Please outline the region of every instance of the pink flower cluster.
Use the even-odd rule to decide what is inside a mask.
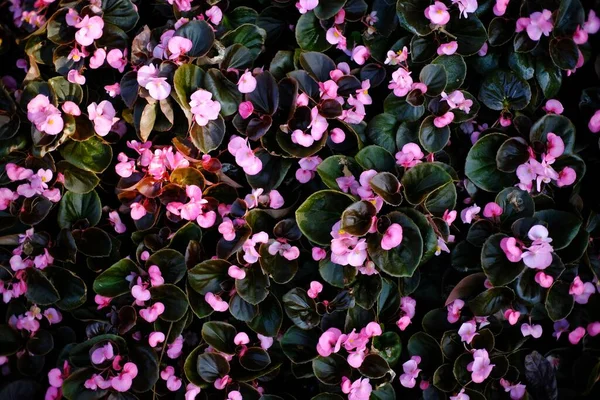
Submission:
[[[140,86],[145,88],[153,99],[161,101],[165,99],[171,94],[171,85],[167,82],[167,78],[159,76],[160,72],[153,63],[140,67],[137,73],[137,81]]]
[[[47,308],[42,314],[42,310],[38,306],[34,304],[24,314],[18,315],[13,315],[10,317],[8,322],[11,327],[18,330],[26,330],[32,337],[40,328],[40,321],[45,317],[49,325],[57,324],[62,321],[62,316],[60,312],[54,308]]]
[[[420,356],[412,356],[410,360],[406,361],[402,366],[404,373],[400,375],[399,379],[402,386],[410,389],[415,387],[418,376],[421,371],[422,370],[418,368],[418,364],[422,361]]]
[[[132,273],[127,279],[131,282],[136,282],[131,288],[131,294],[135,300],[135,304],[141,307],[145,306],[147,301],[151,300],[151,294],[148,287],[156,287],[165,283],[160,270],[157,265],[151,265],[148,269],[147,274],[143,276]],[[165,307],[163,303],[159,302],[155,302],[153,305],[139,310],[140,316],[146,321],[151,323],[157,320],[160,315],[164,313]]]
[[[228,148],[229,153],[233,155],[238,166],[242,167],[245,173],[249,175],[257,175],[262,169],[262,162],[259,157],[257,157],[249,145],[248,140],[238,136],[233,135],[229,141]]]
[[[296,171],[295,175],[297,180],[301,183],[306,183],[313,179],[316,175],[317,167],[321,164],[323,160],[318,156],[311,156],[300,159],[298,163],[300,167]]]
[[[21,183],[14,192],[8,188],[0,188],[0,210],[6,210],[13,201],[17,200],[21,196],[27,198],[31,198],[35,196],[41,195],[53,202],[58,202],[61,198],[61,191],[57,188],[50,189],[48,183],[53,179],[53,172],[49,169],[39,169],[35,174],[33,170],[27,168],[21,167],[13,163],[7,163],[5,169],[8,177],[12,182],[27,181],[26,183]]]
[[[474,360],[467,365],[467,370],[472,373],[471,376],[473,382],[477,383],[481,383],[488,378],[492,370],[495,365],[491,363],[488,352],[484,349],[478,349],[473,351],[473,356]]]
[[[30,100],[27,106],[27,117],[30,122],[32,122],[39,131],[51,135],[56,135],[63,131],[64,123],[60,110],[50,103],[48,96],[39,93],[37,96]]]
[[[335,45],[338,49],[343,50],[347,50],[347,40],[343,33],[343,26],[345,19],[345,10],[342,8],[336,15],[334,19],[334,25],[326,31],[326,39],[330,44]]]
[[[12,250],[13,255],[10,259],[9,262],[13,271],[18,272],[27,268],[35,267],[42,270],[53,263],[54,259],[49,252],[47,248],[44,248],[42,252],[34,256],[25,254],[24,248],[33,237],[34,233],[34,228],[30,228],[25,234],[19,234],[19,246]]]
[[[358,332],[354,328],[350,334],[343,334],[338,328],[330,328],[322,334],[318,341],[317,348],[318,353],[323,357],[327,357],[333,353],[338,353],[343,347],[348,353],[347,360],[349,365],[355,368],[359,368],[369,351],[367,347],[370,339],[383,333],[381,327],[377,322],[370,322],[367,326],[363,328]]]
[[[542,35],[547,36],[551,33],[554,27],[552,19],[552,11],[545,9],[541,12],[535,12],[530,15],[530,17],[524,17],[517,19],[515,32],[521,32],[525,30],[530,39],[534,41],[539,41]]]
[[[123,357],[119,355],[115,355],[113,347],[111,343],[107,343],[106,345],[96,348],[92,354],[91,359],[93,364],[100,365],[108,364],[102,373],[98,374],[95,373],[84,382],[84,387],[89,390],[96,391],[99,389],[103,390],[108,389],[112,389],[118,392],[126,392],[130,390],[134,379],[138,374],[138,369],[136,364],[132,362],[126,362],[122,365],[123,361]]]
[[[553,182],[559,187],[572,185],[575,181],[577,176],[576,171],[570,167],[564,167],[560,172],[556,172],[552,166],[556,159],[564,153],[565,146],[561,137],[551,132],[547,133],[547,140],[546,153],[542,154],[541,162],[537,161],[532,149],[529,149],[530,157],[528,161],[517,168],[516,173],[520,183],[516,185],[521,189],[531,192],[533,189],[533,183],[535,180],[537,192],[541,192],[542,188],[542,183],[548,183]]]
[[[513,237],[503,238],[499,244],[510,262],[516,262],[523,261],[527,267],[534,269],[543,270],[552,264],[552,258],[553,248],[551,244],[552,239],[548,237],[549,233],[546,227],[542,225],[534,225],[528,232],[528,237],[532,242],[528,248],[520,241]]]
[[[180,217],[185,220],[190,221],[196,220],[197,223],[203,228],[209,228],[215,224],[216,218],[216,212],[209,209],[208,202],[207,200],[202,198],[202,191],[197,185],[187,185],[186,189],[186,193],[189,198],[188,203],[174,202],[168,203],[166,207],[169,212]]]
[[[349,378],[344,376],[342,379],[341,387],[343,393],[348,395],[348,400],[369,400],[372,392],[372,387],[370,383],[368,378],[360,378],[352,382]]]
[[[193,47],[193,43],[190,39],[179,36],[175,36],[175,29],[171,29],[165,31],[160,38],[160,43],[156,45],[152,51],[154,57],[160,59],[167,59],[172,60],[178,64],[183,63],[182,57],[186,55]]]

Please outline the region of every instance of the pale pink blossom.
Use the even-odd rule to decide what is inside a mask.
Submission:
[[[462,388],[459,393],[454,396],[450,396],[450,400],[470,400],[470,397],[465,393],[465,389],[463,388]]]
[[[386,59],[384,62],[385,64],[394,65],[392,66],[398,65],[404,62],[408,59],[408,54],[409,54],[408,50],[406,46],[405,45],[402,49],[395,52],[393,50],[389,50],[386,55]]]
[[[342,392],[348,395],[348,400],[369,400],[372,391],[372,387],[370,383],[368,378],[360,378],[355,381],[351,383],[351,382],[347,377],[343,377],[341,387],[342,385]]]
[[[481,208],[475,204],[473,204],[473,205],[462,210],[460,216],[461,214],[461,219],[463,223],[467,224],[471,224],[473,220],[481,210]]]
[[[80,85],[84,85],[86,82],[86,78],[82,75],[80,74],[78,70],[74,69],[70,70],[67,75],[67,80],[72,83],[75,83]]]
[[[549,114],[555,114],[559,115],[563,113],[564,109],[563,105],[562,104],[559,100],[554,99],[550,99],[545,103],[544,107],[542,107],[545,112]]]
[[[165,334],[159,331],[155,331],[150,333],[148,340],[149,345],[154,348],[155,347],[160,343],[164,342],[165,338],[166,340]]]
[[[475,336],[478,335],[477,331],[477,327],[474,321],[470,321],[463,323],[459,329],[458,333],[461,337],[461,341],[465,342],[468,344],[470,344]]]
[[[456,52],[458,48],[458,44],[457,41],[449,41],[451,42],[441,44],[437,49],[437,54],[441,56],[442,55],[452,55]]]
[[[370,52],[368,48],[364,46],[361,45],[356,47],[352,50],[351,58],[359,65],[363,65],[370,56]]]
[[[478,6],[477,0],[452,0],[453,5],[454,4],[458,4],[459,10],[460,12],[459,17],[469,18],[468,17],[468,13],[473,13],[477,10]]]
[[[70,115],[77,116],[81,115],[81,111],[78,105],[75,103],[71,101],[66,101],[62,104],[62,108],[64,112]]]
[[[104,22],[101,16],[94,16],[90,17],[86,14],[79,22],[75,24],[75,27],[80,29],[75,33],[75,39],[80,45],[84,46],[88,46],[92,44],[95,40],[100,38],[103,34]]]
[[[299,0],[296,4],[296,8],[298,9],[301,14],[306,14],[307,12],[312,10],[318,6],[319,2],[319,0]]]
[[[212,307],[214,311],[221,312],[227,311],[229,306],[228,303],[222,300],[221,297],[210,292],[205,293],[205,301]]]
[[[274,340],[272,337],[264,336],[260,334],[257,334],[257,338],[259,339],[260,343],[262,349],[267,350],[273,345],[274,341]]]
[[[404,373],[400,375],[400,384],[407,388],[414,388],[416,384],[416,380],[418,376],[421,371],[418,367],[418,365],[421,361],[421,357],[417,356],[412,356],[410,360],[406,361],[402,366]]]
[[[436,116],[434,119],[434,125],[438,128],[442,128],[448,125],[454,120],[455,116],[455,114],[450,111],[447,112],[441,116]]]
[[[424,158],[424,154],[418,144],[414,143],[406,143],[402,148],[395,156],[397,164],[407,169],[412,167],[422,162],[421,160]]]
[[[393,73],[392,74],[392,79],[389,83],[388,88],[393,90],[394,95],[398,97],[404,97],[412,90],[413,80],[410,72],[403,68],[400,68]]]
[[[447,321],[450,323],[455,323],[460,319],[461,311],[465,304],[463,300],[459,299],[456,299],[446,307],[448,312],[447,317]]]
[[[335,128],[330,131],[330,137],[333,143],[339,144],[344,142],[346,136],[343,130],[339,128]]]
[[[97,48],[89,61],[89,65],[91,69],[96,69],[101,67],[104,63],[107,55],[106,50],[102,48]]]
[[[548,237],[548,229],[542,225],[536,225],[529,229],[528,236],[531,241],[532,239],[532,245],[526,248],[527,251],[523,252],[522,258],[526,266],[530,268],[539,269],[543,270],[552,264],[552,257],[553,247],[548,243],[552,242],[552,239]]]
[[[137,376],[138,372],[137,366],[131,362],[127,362],[123,367],[119,374],[113,377],[111,381],[112,388],[119,392],[127,392],[131,387],[133,379]]]
[[[257,175],[262,169],[262,162],[254,153],[246,139],[233,135],[228,145],[228,150],[235,158],[236,163],[243,168],[245,173],[249,175]]]
[[[532,41],[539,41],[542,35],[548,36],[553,29],[552,14],[550,10],[545,9],[541,12],[535,12],[531,14],[529,18],[518,18],[515,32],[520,32],[526,30],[527,34]]]
[[[240,76],[237,84],[239,92],[245,94],[253,92],[256,88],[257,84],[257,81],[250,70],[246,70],[246,72]]]
[[[541,336],[543,332],[542,326],[538,324],[535,324],[531,325],[527,323],[523,323],[520,328],[523,337],[531,336],[536,339],[540,337],[542,337]]]
[[[432,24],[439,25],[444,25],[448,23],[450,19],[450,15],[448,11],[448,7],[444,3],[439,1],[435,1],[433,5],[431,5],[425,9],[424,13],[426,18],[430,20]]]
[[[234,338],[234,344],[238,345],[245,345],[251,342],[248,336],[245,332],[238,332]]]
[[[234,265],[233,265],[228,268],[228,274],[231,278],[236,279],[243,279],[246,277],[246,273],[244,269]]]
[[[164,313],[165,308],[164,304],[160,302],[156,302],[150,307],[143,309],[140,310],[139,313],[142,318],[148,322],[152,322],[156,321],[157,318]]]
[[[381,249],[388,251],[400,245],[402,241],[403,237],[403,231],[402,226],[396,223],[393,223],[388,227],[386,231],[383,235],[381,242]]]
[[[583,286],[583,291],[582,293],[577,295],[577,294],[573,295],[574,301],[579,304],[587,304],[589,300],[589,297],[596,292],[594,284],[590,282],[586,282]]]
[[[473,383],[482,383],[486,379],[487,379],[495,365],[491,364],[490,359],[488,353],[485,349],[478,349],[473,352],[474,361],[467,365],[467,371],[472,372],[471,376]]]
[[[339,329],[335,328],[329,328],[328,330],[322,333],[319,339],[317,346],[317,352],[323,357],[327,357],[333,353],[336,353],[341,349],[342,341],[346,339],[346,335],[343,335]]]
[[[209,121],[217,119],[221,110],[221,105],[218,101],[212,100],[212,93],[209,92],[203,89],[199,89],[192,94],[190,103],[191,111],[194,116],[196,123],[201,126],[206,126]]]
[[[209,9],[205,13],[209,21],[214,25],[219,25],[221,22],[223,17],[223,13],[221,9],[217,6],[213,6]]]
[[[64,122],[62,118],[61,113],[53,104],[51,104],[48,97],[39,93],[37,96],[30,100],[30,101],[27,105],[27,116],[30,122],[34,124],[38,130],[50,135],[56,135],[62,131],[64,126]]]
[[[323,286],[320,282],[316,281],[312,281],[310,284],[310,287],[307,293],[309,297],[314,299],[318,297],[319,293],[323,290]]]
[[[186,387],[185,400],[195,400],[197,395],[201,392],[201,388],[191,383],[189,383]]]
[[[497,220],[498,217],[502,215],[503,211],[502,207],[500,207],[497,203],[493,202],[490,202],[485,205],[483,213],[484,217],[489,218],[496,220]]]
[[[104,363],[105,361],[112,360],[114,356],[114,351],[113,347],[111,343],[108,343],[103,346],[96,349],[92,352],[91,359],[92,363],[99,365]]]
[[[526,391],[526,386],[520,383],[514,384],[514,385],[502,378],[500,380],[500,385],[504,388],[505,392],[509,392],[510,398],[513,400],[518,400],[522,399],[525,395]]]
[[[587,21],[583,24],[583,29],[589,34],[593,34],[597,33],[600,29],[600,19],[596,14],[596,13],[593,9],[589,11],[589,12]]]
[[[400,319],[395,323],[402,332],[412,323],[412,319],[415,315],[416,311],[416,300],[408,296],[401,297],[400,311],[401,309],[401,315]]]
[[[94,129],[99,136],[106,136],[110,131],[113,125],[120,119],[116,117],[116,111],[111,102],[104,100],[98,104],[94,102],[90,103],[87,109],[89,118],[94,124]]]
[[[455,90],[449,94],[442,92],[441,96],[443,101],[446,101],[449,106],[451,110],[454,109],[458,109],[468,114],[472,105],[473,105],[473,101],[465,98],[464,93],[459,90]]]
[[[230,392],[229,391],[227,400],[243,400],[242,394],[238,391],[235,390]]]
[[[130,205],[130,211],[131,209],[130,215],[133,220],[138,220],[144,217],[147,213],[147,211],[145,207],[141,204],[137,202],[135,202]]]

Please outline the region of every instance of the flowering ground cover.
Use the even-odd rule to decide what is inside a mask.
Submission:
[[[136,399],[317,400],[391,400],[395,399],[518,400],[599,399],[600,368],[600,146],[600,1],[596,0],[8,0],[0,3],[0,295],[0,399],[132,400]]]

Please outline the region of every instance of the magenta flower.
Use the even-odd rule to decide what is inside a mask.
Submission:
[[[507,8],[510,1],[511,0],[496,0],[493,10],[494,15],[499,16],[503,16],[505,13]]]
[[[194,116],[196,123],[201,126],[206,126],[209,121],[217,119],[221,110],[221,104],[217,101],[212,100],[212,94],[206,90],[200,89],[191,95],[190,106],[190,110]]]
[[[591,118],[588,124],[589,129],[592,133],[596,133],[600,132],[600,110],[597,110]]]
[[[483,213],[484,217],[489,218],[496,220],[498,217],[502,215],[503,211],[502,209],[497,203],[493,202],[489,202],[484,208],[484,209]]]
[[[291,244],[281,242],[276,240],[272,244],[268,246],[268,251],[270,255],[274,255],[278,254],[286,259],[290,261],[294,260],[298,258],[300,254],[298,247],[289,245]]]
[[[450,396],[450,400],[470,400],[470,397],[465,393],[465,389],[463,388],[462,388],[459,393],[454,396]]]
[[[228,145],[228,150],[235,158],[236,164],[243,168],[245,173],[249,175],[257,175],[262,169],[262,162],[254,153],[249,145],[248,141],[238,136],[233,135]]]
[[[545,274],[544,272],[540,271],[538,272],[537,272],[534,279],[540,286],[544,288],[548,288],[552,286],[554,279],[551,275]]]
[[[592,282],[587,282],[583,284],[583,291],[581,294],[577,294],[573,295],[574,301],[579,304],[587,304],[589,300],[589,297],[596,292],[595,286]]]
[[[346,336],[342,334],[340,330],[336,328],[329,328],[328,330],[322,333],[319,339],[317,346],[317,350],[319,354],[323,357],[327,357],[333,353],[336,353],[340,350],[342,341],[345,340]]]
[[[585,335],[586,331],[584,327],[581,326],[576,328],[571,332],[570,332],[568,336],[569,342],[573,345],[577,345]]]
[[[395,156],[397,164],[407,169],[412,167],[421,162],[424,157],[424,154],[418,144],[414,143],[406,143],[402,148]]]
[[[323,290],[323,286],[320,282],[316,281],[312,281],[310,284],[310,287],[307,293],[309,297],[314,299],[318,297],[319,293]]]
[[[137,366],[131,362],[127,362],[123,367],[120,373],[116,376],[111,379],[111,384],[113,389],[119,392],[127,392],[131,388],[133,379],[137,376],[138,372]]]
[[[465,304],[463,300],[459,299],[457,299],[450,303],[447,307],[447,321],[450,323],[455,323],[460,319],[461,311]]]
[[[448,11],[448,7],[443,3],[439,1],[435,1],[433,5],[431,5],[425,9],[424,13],[426,18],[430,20],[432,24],[439,25],[444,25],[448,23],[450,19],[450,15]]]
[[[587,327],[587,331],[590,336],[594,337],[600,334],[600,322],[596,321],[596,322],[589,323]]]
[[[520,312],[512,309],[508,309],[504,312],[504,316],[507,321],[508,321],[510,325],[515,325],[520,317]]]
[[[495,365],[491,364],[490,359],[488,353],[485,349],[478,349],[473,352],[474,361],[467,365],[467,370],[471,373],[472,381],[476,383],[482,383],[486,379],[487,379]]]
[[[370,52],[368,48],[364,46],[361,45],[356,47],[352,50],[351,57],[358,65],[363,65],[370,56]]]
[[[401,315],[400,319],[395,323],[402,332],[412,323],[412,319],[416,313],[416,300],[408,296],[401,297],[400,311],[401,309]]]
[[[237,84],[239,92],[245,94],[253,92],[256,88],[257,84],[256,78],[253,75],[251,71],[246,70],[246,72],[240,76]]]
[[[557,182],[556,180],[556,185],[559,187],[568,186],[572,185],[575,181],[577,176],[576,177],[576,172],[573,168],[569,167],[564,167],[563,170],[559,172]]]
[[[159,331],[155,331],[157,332],[151,332],[148,338],[148,342],[150,346],[154,348],[155,347],[160,343],[164,342],[165,338],[165,334]]]
[[[343,143],[345,140],[346,136],[344,132],[341,128],[335,128],[330,131],[330,136],[329,136],[333,143],[340,144],[338,143]]]
[[[531,14],[529,18],[519,18],[517,21],[516,32],[526,31],[530,39],[534,41],[539,41],[542,35],[548,36],[553,29],[552,12],[546,9],[541,12],[535,12]]]
[[[392,223],[387,229],[382,238],[381,243],[381,249],[388,251],[400,245],[402,241],[403,237],[403,231],[402,226],[396,223]]]
[[[588,34],[593,34],[597,33],[600,29],[600,19],[596,14],[596,13],[593,9],[589,11],[589,12],[587,21],[584,23],[583,28]]]
[[[79,22],[75,24],[75,27],[80,29],[75,33],[75,39],[80,45],[84,46],[88,46],[92,44],[95,40],[100,38],[103,34],[104,23],[103,19],[99,16],[92,16],[91,18],[86,14]]]
[[[454,120],[455,116],[455,114],[450,111],[449,111],[444,114],[445,115],[435,117],[434,120],[434,125],[438,128],[442,128],[448,125]]]
[[[108,360],[112,360],[114,356],[114,351],[113,347],[111,343],[107,343],[107,344],[94,350],[92,353],[91,358],[92,363],[99,365],[103,363]]]
[[[407,388],[414,388],[416,384],[416,379],[421,371],[418,367],[418,365],[421,361],[421,357],[417,356],[412,356],[410,360],[405,362],[402,366],[404,373],[400,375],[399,381],[401,385]]]
[[[164,304],[160,302],[156,302],[150,307],[140,310],[139,313],[142,318],[148,322],[155,322],[158,317],[164,313],[165,308]]]
[[[90,103],[87,109],[88,113],[88,117],[94,124],[94,129],[99,136],[106,136],[110,131],[112,127],[120,118],[115,117],[116,111],[111,102],[105,100],[97,104],[94,102]]]
[[[246,101],[239,104],[238,111],[242,119],[246,119],[251,116],[254,111],[254,107],[252,102],[250,101]]]
[[[564,109],[564,108],[561,102],[555,99],[550,99],[545,103],[544,107],[542,107],[545,112],[549,114],[555,114],[559,115],[563,113]]]
[[[209,9],[205,13],[209,21],[214,25],[219,25],[221,22],[223,17],[223,13],[221,9],[217,6],[213,6]]]

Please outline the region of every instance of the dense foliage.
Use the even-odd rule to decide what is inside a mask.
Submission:
[[[600,398],[600,357],[600,154],[597,136],[600,130],[599,0],[10,0],[0,3],[0,52],[2,59],[0,97],[0,399],[229,399],[389,400],[398,398],[467,400]]]

